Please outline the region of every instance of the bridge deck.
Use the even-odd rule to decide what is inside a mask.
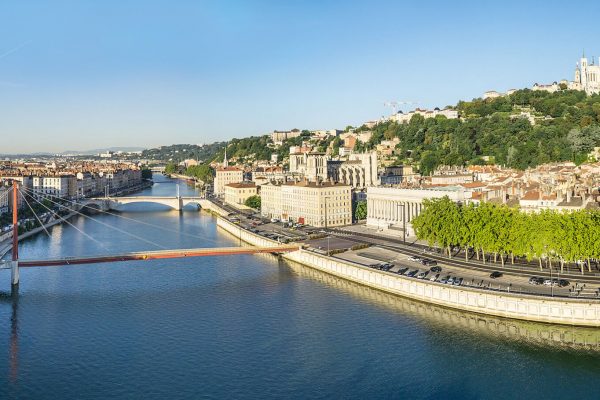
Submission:
[[[301,245],[285,245],[283,244],[279,246],[259,247],[235,247],[213,248],[180,249],[176,250],[151,251],[126,253],[114,255],[56,259],[38,260],[19,260],[19,267],[63,266],[68,265],[89,264],[128,261],[181,258],[190,257],[217,256],[244,254],[271,253],[278,253],[295,251],[299,249]]]

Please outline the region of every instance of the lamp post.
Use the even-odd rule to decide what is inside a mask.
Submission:
[[[399,209],[401,206],[402,210],[402,214],[403,230],[403,242],[405,245],[406,241],[406,214],[405,210],[406,204],[402,203],[398,203],[397,206]]]

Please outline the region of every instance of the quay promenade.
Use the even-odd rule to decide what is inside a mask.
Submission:
[[[505,292],[496,292],[472,287],[454,286],[404,276],[388,272],[375,270],[366,266],[320,254],[309,249],[302,249],[282,255],[284,259],[296,262],[348,280],[391,293],[416,300],[466,311],[495,316],[539,322],[569,325],[600,327],[600,300],[542,296]],[[273,245],[278,242],[242,228],[224,218],[218,218],[217,225],[241,240],[257,246]]]

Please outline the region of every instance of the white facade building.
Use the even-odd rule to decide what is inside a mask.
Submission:
[[[62,175],[58,176],[33,176],[33,193],[39,197],[52,196],[62,198],[75,198],[77,193],[77,178],[73,175]]]
[[[600,65],[595,65],[593,58],[592,63],[588,63],[588,59],[583,55],[579,63],[577,63],[575,71],[574,81],[569,85],[571,89],[582,90],[589,94],[596,94],[600,93]]]
[[[411,224],[412,219],[420,214],[423,208],[423,200],[427,199],[440,198],[447,196],[453,201],[465,203],[470,201],[471,194],[462,187],[450,186],[446,187],[433,189],[416,189],[371,187],[367,189],[367,225],[379,229],[385,230],[391,233],[396,232],[400,237],[405,224],[408,237],[414,236],[414,231]]]

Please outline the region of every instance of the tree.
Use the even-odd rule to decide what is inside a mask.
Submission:
[[[244,204],[248,207],[258,210],[261,208],[261,200],[260,196],[256,195],[255,195],[247,198]]]
[[[175,163],[171,162],[169,162],[165,167],[165,173],[168,174],[172,174],[177,172],[178,171],[178,167]]]
[[[355,221],[356,220],[363,220],[367,218],[367,201],[365,200],[361,200],[356,203],[354,214]]]
[[[152,172],[151,170],[147,168],[143,168],[141,171],[141,175],[142,179],[146,179],[147,180],[152,179]]]
[[[206,183],[213,181],[213,172],[210,166],[206,164],[199,164],[201,165],[192,166],[188,167],[186,171],[186,175],[194,177]]]

